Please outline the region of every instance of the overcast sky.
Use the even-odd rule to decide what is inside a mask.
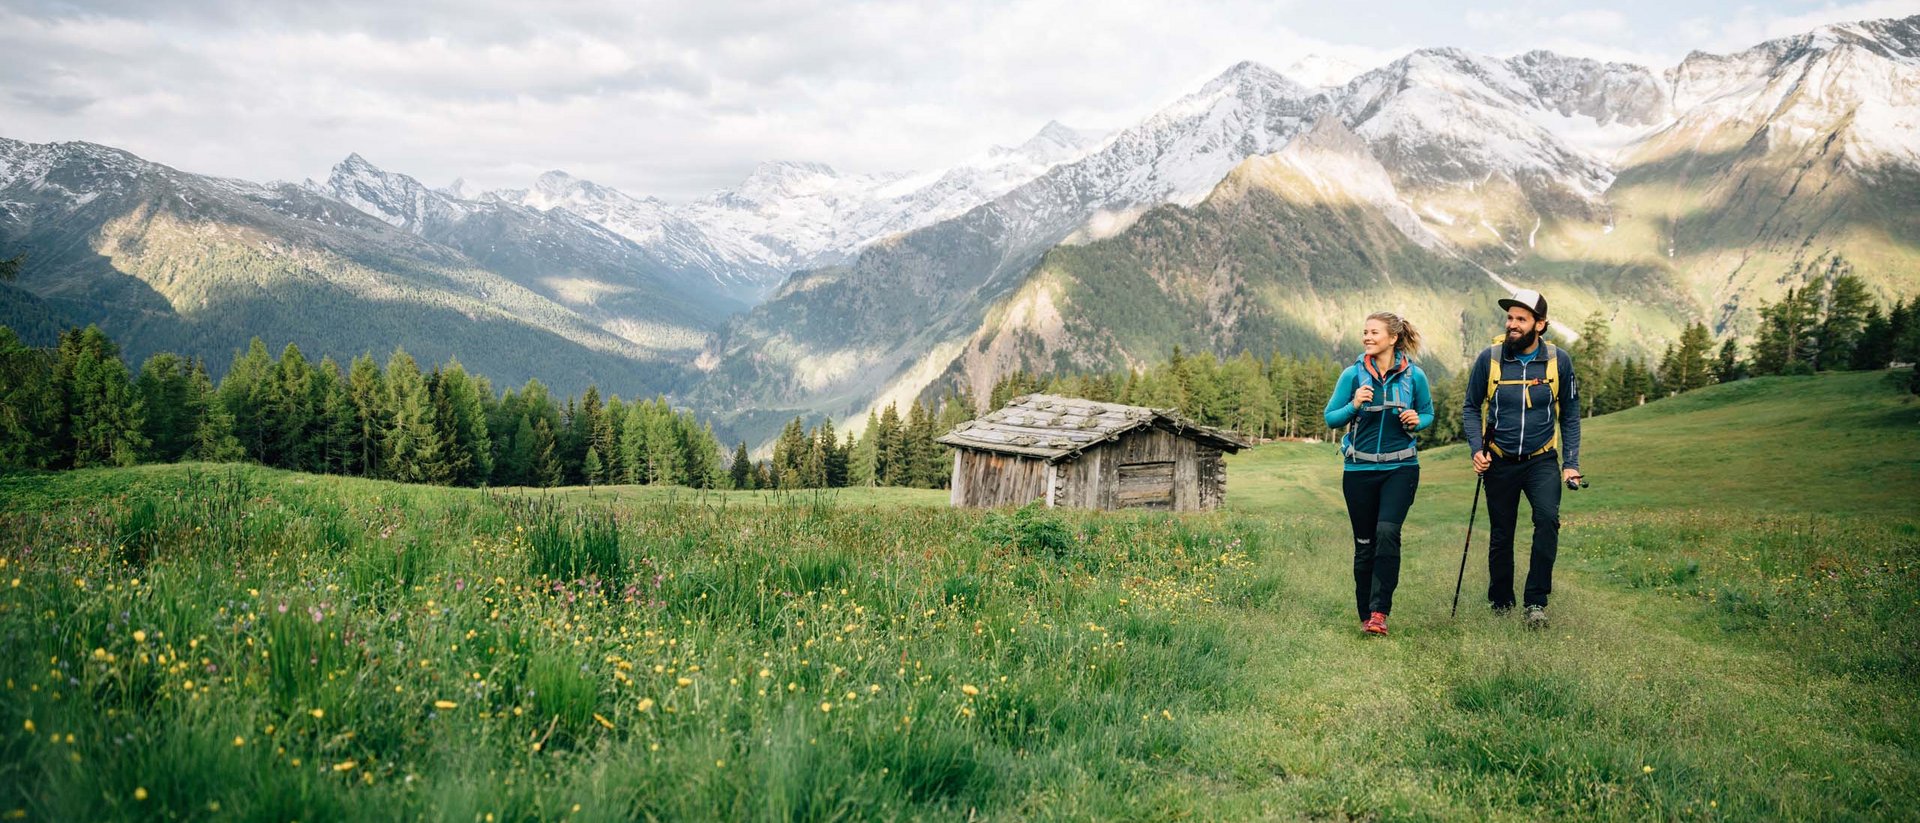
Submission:
[[[1314,53],[1372,68],[1422,46],[1449,45],[1504,57],[1533,47],[1667,68],[1693,49],[1722,53],[1831,22],[1920,14],[1920,0],[1730,4],[1708,0],[1616,0],[1604,4],[1540,1],[1507,7],[1445,2],[1305,2],[1301,0],[916,2],[512,0],[248,0],[55,2],[0,0],[0,136],[36,142],[89,139],[187,170],[262,180],[321,177],[349,151],[437,186],[461,176],[483,187],[526,186],[540,171],[557,168],[638,194],[680,201],[734,183],[764,159],[816,160],[849,172],[921,170],[946,166],[998,144],[1016,145],[1053,118],[1077,128],[1115,128],[1132,123],[1244,59],[1283,69]]]

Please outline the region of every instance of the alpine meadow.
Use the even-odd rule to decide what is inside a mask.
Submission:
[[[146,4],[1,2],[0,205],[0,821],[135,821],[1898,821],[1920,810],[1920,60],[1920,16],[1912,2],[1580,3],[1288,4],[1211,0],[1166,9],[1053,0],[1009,4],[509,3]]]

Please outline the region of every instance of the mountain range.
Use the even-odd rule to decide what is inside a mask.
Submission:
[[[1547,292],[1563,330],[1597,311],[1628,350],[1655,352],[1691,321],[1736,338],[1752,333],[1761,303],[1843,264],[1889,301],[1920,289],[1920,17],[1829,26],[1722,56],[1696,52],[1665,71],[1536,51],[1502,59],[1449,48],[1423,49],[1370,71],[1307,57],[1280,71],[1245,61],[1126,129],[1094,133],[1051,123],[1026,142],[928,173],[847,175],[813,162],[764,162],[737,186],[680,205],[630,194],[553,170],[525,189],[476,191],[461,183],[435,189],[352,154],[323,181],[266,185],[188,174],[95,144],[0,141],[0,255],[28,254],[20,282],[0,285],[0,318],[17,327],[99,321],[136,355],[168,349],[206,355],[217,365],[254,333],[339,356],[400,345],[431,360],[452,357],[504,384],[538,376],[568,392],[592,383],[629,396],[665,391],[755,442],[796,413],[858,424],[870,408],[965,386],[979,396],[1010,369],[1108,369],[1159,360],[1176,344],[1194,350],[1329,354],[1346,349],[1361,315],[1384,307],[1413,317],[1427,335],[1430,369],[1454,370],[1496,326],[1493,297],[1520,284]]]

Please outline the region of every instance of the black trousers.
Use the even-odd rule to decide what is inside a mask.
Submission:
[[[1524,590],[1524,605],[1546,607],[1551,588],[1552,572],[1556,556],[1559,526],[1558,509],[1561,498],[1561,474],[1557,453],[1548,453],[1516,462],[1495,457],[1484,477],[1490,533],[1488,557],[1489,573],[1488,599],[1495,608],[1509,608],[1514,605],[1514,570],[1513,549],[1519,499],[1523,493],[1529,502],[1533,529],[1529,568]]]
[[[1397,587],[1401,556],[1401,527],[1415,498],[1419,477],[1419,467],[1415,465],[1386,470],[1343,471],[1343,490],[1354,534],[1354,579],[1357,611],[1361,620],[1367,619],[1370,612],[1390,613],[1394,591]]]

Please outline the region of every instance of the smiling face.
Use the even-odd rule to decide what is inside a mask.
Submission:
[[[1512,343],[1519,343],[1539,334],[1544,328],[1544,321],[1536,319],[1533,313],[1525,308],[1516,306],[1508,309],[1505,326],[1507,340]]]
[[[1383,360],[1393,352],[1398,337],[1389,333],[1385,321],[1378,319],[1368,319],[1363,327],[1362,342],[1365,353],[1371,357]]]

